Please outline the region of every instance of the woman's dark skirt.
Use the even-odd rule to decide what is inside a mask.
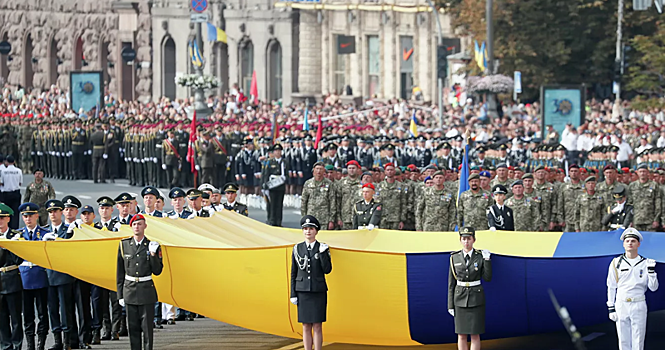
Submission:
[[[298,323],[321,323],[326,321],[327,301],[327,292],[297,292],[298,304],[297,303],[298,315]]]
[[[455,334],[465,334],[472,335],[485,333],[485,305],[474,307],[455,307]]]

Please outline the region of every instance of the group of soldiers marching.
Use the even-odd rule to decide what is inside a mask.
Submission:
[[[28,350],[45,349],[49,328],[54,340],[51,350],[89,349],[105,340],[117,340],[123,336],[132,336],[132,332],[128,333],[124,303],[117,293],[82,281],[66,274],[46,269],[23,259],[6,249],[0,249],[0,277],[2,281],[0,304],[0,348],[5,349],[21,349],[24,339]],[[248,207],[236,201],[238,186],[234,183],[229,183],[220,188],[207,183],[187,191],[176,186],[167,193],[174,210],[167,212],[163,211],[165,196],[154,186],[143,187],[139,198],[133,194],[125,192],[115,197],[103,196],[97,199],[97,208],[82,204],[78,198],[68,195],[60,199],[50,199],[41,206],[31,202],[23,203],[16,212],[4,203],[0,203],[0,239],[40,241],[72,238],[76,229],[86,226],[100,230],[117,231],[124,225],[130,225],[132,218],[138,214],[176,219],[191,219],[197,217],[210,217],[215,211],[230,210],[248,216]],[[179,320],[192,320],[199,316],[167,304],[155,303],[153,328],[163,328],[163,324],[174,325]],[[21,216],[24,226],[16,231],[8,226],[12,216]],[[39,226],[39,209],[45,209],[48,214],[48,225]],[[139,207],[137,201],[142,199],[143,209]],[[227,198],[222,204],[222,196]],[[119,213],[113,217],[114,210]]]

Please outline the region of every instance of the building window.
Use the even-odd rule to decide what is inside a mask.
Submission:
[[[333,80],[334,88],[338,94],[343,94],[346,83],[345,79],[346,67],[346,57],[337,53],[337,49],[339,45],[338,41],[340,36],[336,36],[335,45],[332,51],[334,64],[333,65]]]
[[[368,37],[368,92],[369,96],[373,96],[379,93],[380,89],[380,45],[379,36],[373,35]]]
[[[269,92],[269,96],[271,100],[278,100],[282,98],[282,55],[281,46],[278,41],[273,41],[269,46]]]
[[[247,41],[242,45],[240,54],[241,64],[241,86],[245,95],[249,96],[250,91],[253,72],[254,71],[253,64],[253,45],[251,41]]]
[[[176,86],[175,82],[176,70],[176,46],[174,40],[169,36],[165,41],[162,50],[162,73],[163,95],[173,100],[176,98]]]

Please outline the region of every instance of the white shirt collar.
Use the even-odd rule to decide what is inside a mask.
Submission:
[[[137,247],[141,245],[140,244],[144,241],[142,240],[145,240],[145,236],[144,236],[141,241],[136,241],[136,239],[137,238],[133,237],[134,242],[136,243]]]
[[[227,205],[231,207],[233,207],[234,206],[236,202],[235,201],[231,203],[227,202]]]
[[[305,241],[307,248],[310,249],[310,248],[313,249],[315,244],[316,244],[317,241],[316,240],[312,243],[308,243],[310,242]]]
[[[464,255],[464,257],[469,256],[469,258],[471,257],[473,253],[473,248],[471,251],[467,252],[466,253],[463,249],[462,251]]]

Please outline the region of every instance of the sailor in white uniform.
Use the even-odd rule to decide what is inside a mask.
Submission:
[[[657,290],[659,286],[655,269],[656,261],[652,259],[647,259],[637,254],[643,237],[635,228],[627,228],[621,236],[625,253],[613,259],[609,267],[607,279],[608,295],[607,305],[609,309],[609,318],[616,323],[620,350],[643,350],[646,330],[647,316],[647,306],[645,296],[647,288],[653,292]]]

